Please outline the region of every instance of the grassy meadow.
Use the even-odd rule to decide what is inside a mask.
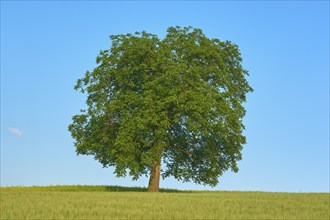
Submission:
[[[0,212],[0,219],[329,219],[330,193],[280,193],[258,192],[196,191],[188,191],[170,190],[162,189],[160,193],[147,193],[145,188],[129,188],[113,186],[50,186],[46,187],[0,187],[0,194],[1,207]]]

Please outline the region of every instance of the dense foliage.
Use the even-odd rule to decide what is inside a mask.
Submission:
[[[96,60],[98,65],[92,72],[87,71],[84,78],[78,80],[75,89],[87,94],[87,109],[80,114],[73,117],[73,123],[68,127],[75,141],[77,154],[93,155],[104,167],[114,166],[116,175],[121,176],[129,175],[136,179],[143,175],[148,175],[153,165],[163,163],[162,177],[174,176],[178,180],[187,181],[214,186],[218,183],[218,178],[228,169],[238,172],[237,161],[242,158],[241,153],[242,147],[246,142],[246,138],[242,134],[244,127],[242,119],[246,113],[242,103],[246,101],[246,94],[252,90],[245,77],[249,74],[241,65],[242,60],[237,45],[230,42],[207,38],[200,29],[173,27],[169,27],[165,38],[161,40],[155,35],[144,32],[140,33],[110,36],[112,44],[110,49],[101,51]]]

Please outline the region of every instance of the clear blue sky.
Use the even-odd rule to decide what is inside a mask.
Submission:
[[[248,95],[248,101],[245,105],[247,112],[245,119],[247,142],[243,151],[243,160],[239,163],[240,173],[227,172],[221,178],[216,190],[249,190],[303,192],[329,192],[329,1],[279,1],[247,2],[243,1],[177,2],[87,2],[50,2],[1,1],[1,186],[15,185],[98,184],[132,186],[147,186],[148,178],[133,181],[129,178],[116,178],[112,168],[104,169],[92,157],[76,156],[73,141],[67,129],[73,115],[78,114],[80,109],[85,107],[85,97],[72,89],[77,79],[84,76],[85,71],[91,70],[96,66],[95,59],[101,49],[107,49],[112,44],[107,36],[145,30],[162,38],[169,26],[191,26],[201,28],[208,37],[231,41],[238,44],[244,60],[243,65],[250,73],[248,80],[255,91]],[[161,187],[185,189],[213,189],[191,183],[182,183],[170,178],[161,181]]]

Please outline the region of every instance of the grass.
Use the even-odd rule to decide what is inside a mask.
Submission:
[[[163,189],[161,193],[146,193],[146,188],[130,188],[114,186],[51,186],[47,187],[0,187],[1,213],[0,219],[329,219],[330,193],[278,193],[256,192],[234,192],[212,191],[183,191]]]

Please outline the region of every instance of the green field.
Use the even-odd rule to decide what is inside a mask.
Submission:
[[[249,192],[205,191],[190,191],[164,190],[160,193],[147,193],[145,188],[128,188],[112,186],[52,186],[48,187],[1,187],[1,219],[329,219],[330,193],[283,193]]]

